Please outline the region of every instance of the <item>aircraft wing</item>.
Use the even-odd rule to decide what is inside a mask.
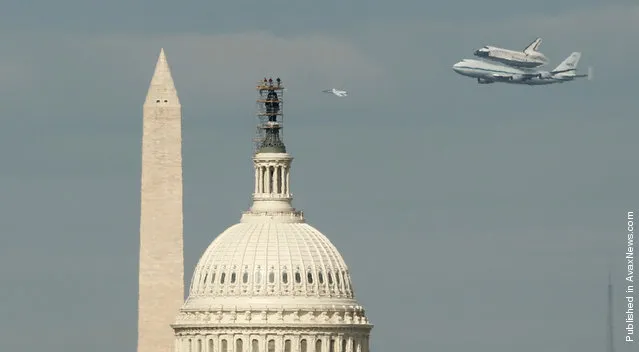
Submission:
[[[496,74],[492,74],[491,77],[497,80],[509,80],[514,76],[512,75]]]
[[[529,80],[539,75],[537,74],[526,73],[520,74],[499,74],[495,73],[490,76],[497,81],[524,81]]]

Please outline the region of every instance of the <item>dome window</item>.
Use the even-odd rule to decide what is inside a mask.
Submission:
[[[248,281],[248,272],[244,272],[243,275],[243,276],[242,280],[245,285]]]
[[[288,276],[287,272],[283,272],[282,277],[282,281],[285,285],[286,284],[288,283]]]
[[[236,279],[236,274],[234,271],[231,275],[231,279],[230,283],[235,283]]]
[[[212,274],[211,283],[214,283],[215,281],[216,274],[214,273]]]
[[[322,350],[322,343],[321,339],[317,339],[319,340],[316,340],[315,347],[315,352],[321,352]]]
[[[324,279],[323,275],[321,271],[319,271],[318,274],[318,279],[320,284],[323,284],[324,283]]]
[[[256,272],[255,273],[255,283],[260,284],[261,282],[261,273],[262,272],[258,271]]]
[[[327,273],[328,281],[329,285],[332,285],[333,283],[333,276],[332,278],[331,272],[329,272]]]
[[[267,345],[268,352],[275,352],[275,341],[272,339],[268,341],[268,347]]]
[[[306,339],[302,339],[300,342],[300,352],[308,352],[307,349],[307,341]]]
[[[252,341],[252,345],[251,352],[259,352],[259,341],[257,339],[253,339]],[[213,349],[210,349],[210,351],[213,351]]]
[[[225,280],[225,274],[224,271],[221,275],[220,282],[220,284],[224,284]]]
[[[284,352],[291,352],[291,341],[292,340],[288,339],[286,341],[285,339],[284,348]]]
[[[307,276],[307,280],[309,284],[312,284],[313,282],[313,276],[311,272],[308,272]]]
[[[274,281],[275,276],[273,272],[270,272],[269,275],[269,283],[274,283],[275,279]]]
[[[299,272],[296,272],[295,275],[295,282],[299,284],[300,282],[301,284],[301,276]]]

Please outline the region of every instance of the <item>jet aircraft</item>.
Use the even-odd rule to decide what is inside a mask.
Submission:
[[[326,89],[321,92],[333,94],[339,97],[344,97],[348,96],[348,94],[347,92],[343,90],[339,90],[334,88],[330,89]]]
[[[502,63],[511,66],[521,68],[533,68],[543,66],[549,62],[546,56],[538,50],[543,38],[537,38],[521,51],[511,50],[493,46],[486,46],[473,52],[475,56]]]
[[[582,77],[587,77],[590,81],[593,69],[589,67],[588,74],[576,74],[577,65],[581,57],[581,52],[573,52],[552,71],[545,71],[534,69],[529,69],[517,68],[501,64],[473,59],[465,59],[453,65],[452,69],[457,73],[461,75],[476,78],[479,84],[487,84],[498,82],[515,84],[538,85],[542,85],[567,82]]]

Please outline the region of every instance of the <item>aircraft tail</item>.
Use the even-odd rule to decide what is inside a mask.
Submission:
[[[538,51],[540,46],[542,42],[542,38],[537,38],[527,46],[524,48],[523,52],[525,53],[529,53]]]
[[[574,72],[577,68],[577,66],[581,57],[581,52],[573,52],[556,67],[552,72],[555,73],[560,73],[569,72],[574,75]]]

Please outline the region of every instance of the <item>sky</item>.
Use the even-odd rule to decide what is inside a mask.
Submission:
[[[142,106],[160,48],[165,50],[183,107],[185,272],[188,279],[206,247],[248,208],[253,185],[251,155],[255,120],[254,83],[266,75],[281,76],[286,87],[284,140],[294,159],[291,180],[295,207],[304,210],[308,222],[326,235],[342,253],[352,274],[355,292],[373,324],[371,351],[410,350],[473,351],[602,351],[606,345],[606,288],[609,269],[615,286],[615,339],[618,352],[629,352],[637,347],[623,342],[625,223],[626,211],[639,211],[639,192],[637,188],[639,111],[636,58],[639,54],[639,4],[634,0],[580,0],[523,2],[499,0],[385,1],[167,1],[4,1],[0,18],[0,158],[3,166],[0,175],[0,351],[135,351],[137,336],[137,283]],[[550,58],[549,70],[574,51],[582,51],[581,68],[593,67],[593,80],[539,87],[498,84],[481,85],[452,71],[451,66],[486,43],[521,50],[537,36],[544,37],[540,50]],[[330,87],[348,89],[349,97],[343,100],[319,92]]]

